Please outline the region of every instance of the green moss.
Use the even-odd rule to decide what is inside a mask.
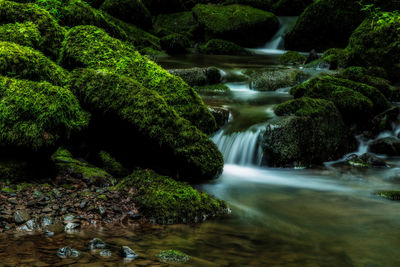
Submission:
[[[288,116],[292,115],[299,116],[309,116],[313,117],[318,116],[324,116],[328,115],[333,112],[336,112],[336,108],[333,102],[321,99],[316,99],[305,97],[296,99],[290,100],[275,106],[274,111],[278,116]]]
[[[19,183],[21,184],[17,184],[16,187],[16,191],[25,191],[25,190],[34,188],[34,185],[29,183]]]
[[[226,5],[233,4],[237,4],[249,6],[263,10],[270,11],[271,11],[273,2],[272,0],[227,0],[222,2]],[[216,1],[217,3],[219,2],[217,1]]]
[[[155,48],[149,47],[145,47],[139,50],[139,51],[141,55],[152,56],[162,57],[163,56],[167,56],[167,55],[164,51],[153,49]]]
[[[250,52],[249,52],[242,47],[232,42],[226,41],[227,40],[215,39],[211,39],[204,45],[200,47],[200,53],[206,54],[223,55],[250,55]]]
[[[186,254],[178,250],[174,250],[170,249],[171,250],[166,250],[160,251],[157,255],[157,259],[158,257],[160,261],[168,263],[169,262],[174,262],[176,263],[181,262],[185,262],[189,261],[190,257]]]
[[[300,65],[304,63],[306,59],[306,57],[298,52],[293,51],[289,51],[280,56],[279,61],[281,64],[292,65]]]
[[[103,194],[100,195],[99,196],[98,194],[97,199],[106,201],[107,200],[107,196]]]
[[[100,151],[99,154],[100,166],[106,171],[111,174],[115,177],[119,177],[118,178],[127,176],[129,174],[127,169],[119,162],[113,157],[108,153],[104,151]]]
[[[396,200],[396,201],[400,200],[400,191],[396,191],[392,190],[393,191],[381,191],[374,193],[377,195],[383,198],[385,198],[391,200]]]
[[[348,64],[348,54],[346,50],[344,49],[336,48],[333,48],[326,50],[323,54],[320,59],[320,61],[326,62],[330,64],[330,69],[345,68]]]
[[[226,95],[230,93],[230,88],[224,84],[216,84],[214,85],[195,86],[194,88],[195,90],[202,95]]]
[[[65,29],[59,26],[57,22],[50,14],[50,13],[34,4],[29,4],[19,3],[8,1],[1,0],[0,3],[0,24],[15,23],[17,22],[22,23],[28,21],[30,21],[36,24],[43,40],[42,44],[41,49],[44,53],[53,57],[53,58],[57,58],[61,44],[65,34]]]
[[[165,32],[169,34],[172,33],[177,33],[185,35],[190,39],[197,38],[199,33],[198,23],[193,16],[192,12],[188,11],[186,12],[181,12],[169,14],[162,14],[156,17],[154,24],[155,30],[160,33]]]
[[[206,193],[202,193],[194,189],[190,185],[175,181],[169,177],[161,176],[150,170],[136,170],[116,186],[121,189],[128,189],[132,187],[136,190],[133,196],[134,202],[139,206],[141,211],[148,217],[153,218],[157,223],[164,224],[180,223],[201,222],[209,218],[219,216],[227,213],[228,209],[226,203],[211,196]]]
[[[140,82],[143,86],[160,94],[166,101],[170,105],[183,117],[189,120],[200,129],[207,133],[213,132],[216,128],[215,121],[196,92],[179,78],[172,75],[147,58],[142,56],[131,46],[109,36],[102,30],[92,26],[78,26],[69,31],[65,40],[62,52],[61,60],[61,64],[69,68],[74,68],[78,66],[84,66],[96,69],[99,68],[109,68],[116,72],[133,78]]]
[[[79,98],[83,106],[93,114],[93,120],[99,120],[99,127],[103,127],[107,116],[112,127],[106,123],[104,133],[109,129],[122,129],[127,139],[122,138],[120,132],[112,130],[110,133],[113,137],[106,138],[107,140],[120,143],[119,147],[128,152],[137,148],[130,145],[135,141],[141,143],[148,141],[150,146],[145,149],[151,152],[154,163],[156,158],[161,157],[159,165],[166,164],[169,169],[177,168],[179,175],[204,179],[214,177],[221,172],[223,164],[222,156],[215,145],[200,131],[186,120],[181,118],[164,100],[158,93],[144,87],[133,79],[115,74],[105,70],[98,70],[80,69],[73,72],[71,76],[70,88]],[[127,158],[132,158],[132,153],[128,153]],[[118,145],[111,145],[110,147],[116,149]],[[136,141],[134,136],[140,139]]]
[[[63,88],[54,86],[46,82],[40,83],[22,80],[17,80],[4,77],[0,77],[0,106],[2,111],[0,114],[0,144],[4,147],[19,147],[37,150],[46,147],[55,145],[58,140],[68,138],[72,131],[77,131],[86,126],[88,122],[88,115],[82,111],[75,96],[69,91]]]
[[[69,151],[60,147],[51,157],[51,158],[57,169],[60,175],[69,175],[75,178],[81,179],[89,184],[104,185],[111,185],[113,182],[112,176],[103,170],[93,166],[83,161],[75,159]]]
[[[101,9],[111,15],[124,21],[138,26],[144,28],[150,28],[152,25],[152,20],[151,15],[141,0],[105,0],[101,6]]]
[[[10,187],[3,187],[1,190],[2,192],[7,193],[13,193],[16,191]]]
[[[192,10],[195,17],[204,29],[206,37],[206,39],[217,38],[232,41],[240,45],[249,46],[255,46],[263,44],[273,35],[278,28],[279,22],[276,16],[269,12],[264,11],[247,6],[237,5],[230,5],[226,6],[216,5],[208,5],[198,4]]]
[[[29,21],[25,21],[27,22],[21,23],[5,24],[0,26],[0,41],[14,42],[20,45],[25,46],[31,47],[39,50],[41,49],[43,40],[41,36],[40,32],[37,26],[33,23]]]
[[[190,46],[190,42],[188,38],[184,35],[175,33],[165,36],[160,39],[161,48],[170,54],[185,53],[187,48],[191,47]]]
[[[0,74],[21,79],[27,79],[35,81],[47,81],[55,85],[63,85],[68,75],[66,71],[45,56],[40,52],[28,47],[21,46],[17,44],[8,42],[0,42]]]

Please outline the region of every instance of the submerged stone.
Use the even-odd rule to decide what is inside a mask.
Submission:
[[[129,259],[135,259],[139,257],[139,255],[134,252],[130,247],[126,246],[122,246],[121,250],[121,254],[124,258]]]
[[[19,210],[14,213],[14,219],[15,223],[20,224],[21,224],[31,219],[29,212],[28,214],[28,211],[24,210]]]
[[[104,249],[106,247],[106,243],[102,240],[98,238],[96,238],[92,239],[89,243],[89,247],[91,250],[98,249]]]
[[[57,252],[56,255],[61,258],[75,258],[80,256],[80,254],[77,250],[73,249],[72,248],[67,246],[67,247],[60,248]]]
[[[107,250],[103,250],[99,252],[99,255],[102,257],[110,257],[112,256],[112,252],[110,250],[106,249]]]
[[[369,146],[369,150],[374,153],[379,154],[381,154],[391,156],[400,156],[400,139],[393,137],[387,137],[382,139],[374,140]]]

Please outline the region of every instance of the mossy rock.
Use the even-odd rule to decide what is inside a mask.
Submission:
[[[252,90],[263,91],[273,91],[282,88],[290,87],[300,83],[308,79],[310,75],[298,69],[292,68],[284,68],[282,69],[250,69],[244,72],[251,78],[250,87]]]
[[[279,22],[277,18],[274,14],[247,6],[237,5],[220,6],[222,5],[210,5],[198,4],[193,8],[192,12],[204,30],[206,40],[216,38],[231,41],[243,46],[253,47],[264,44],[275,32],[279,26]]]
[[[251,55],[251,53],[240,46],[232,42],[224,40],[218,39],[211,39],[204,45],[200,46],[200,50],[199,48],[200,53],[206,54],[221,55]]]
[[[149,10],[152,15],[156,16],[160,14],[167,14],[181,12],[186,11],[190,11],[194,6],[195,5],[200,2],[205,2],[209,3],[214,2],[221,2],[218,0],[171,0],[167,1],[163,0],[143,0],[143,2]]]
[[[16,23],[4,24],[0,26],[0,41],[13,42],[20,45],[34,48],[38,50],[42,50],[42,44],[44,40],[41,36],[41,34],[37,25],[29,21],[21,23]]]
[[[220,71],[218,68],[214,67],[200,68],[196,67],[195,68],[183,69],[171,69],[167,71],[175,76],[179,76],[184,81],[191,86],[203,86],[208,85],[217,84],[221,82],[222,78]]]
[[[396,13],[385,13],[386,18],[378,21],[368,18],[354,31],[350,38],[348,47],[346,48],[349,53],[349,60],[352,65],[361,66],[376,66],[383,67],[388,73],[391,80],[400,80],[399,70],[400,72],[400,16]]]
[[[190,47],[190,42],[188,38],[184,35],[176,33],[175,33],[168,35],[161,38],[160,41],[161,48],[167,52],[169,54],[181,54],[186,53],[186,49]]]
[[[2,111],[0,114],[0,143],[3,148],[25,149],[31,151],[50,150],[62,140],[67,140],[72,132],[80,130],[88,125],[88,116],[80,107],[77,99],[70,91],[61,87],[54,86],[46,82],[41,83],[23,80],[18,80],[0,76],[0,95]]]
[[[213,85],[194,86],[194,89],[201,95],[212,95],[210,96],[219,95],[227,95],[231,92],[229,87],[227,85],[223,84],[211,84]]]
[[[374,194],[376,195],[389,200],[398,201],[400,200],[400,191],[390,190],[388,191],[379,191]]]
[[[302,65],[306,61],[306,57],[298,52],[292,51],[288,51],[279,57],[279,61],[281,64],[290,65]]]
[[[52,161],[55,165],[59,175],[64,176],[68,175],[74,178],[79,179],[90,185],[106,186],[113,185],[113,180],[112,176],[105,171],[101,169],[91,165],[86,162],[82,160],[75,159],[71,153],[67,150],[63,148],[59,148],[51,157]]]
[[[192,12],[188,11],[184,12],[181,12],[169,14],[163,14],[159,15],[155,18],[154,25],[155,30],[159,32],[165,32],[168,34],[160,34],[163,35],[167,35],[171,33],[177,33],[185,35],[192,40],[199,38],[199,25],[193,16]]]
[[[64,84],[69,73],[56,64],[40,52],[29,47],[25,47],[11,42],[0,42],[0,75],[4,75],[21,79],[27,79],[35,81],[47,81],[55,85],[59,85],[60,86]]]
[[[298,98],[305,96],[315,98],[319,98],[333,101],[342,114],[346,122],[350,123],[363,124],[368,121],[371,120],[373,115],[383,111],[389,107],[389,103],[385,96],[376,88],[365,84],[331,76],[326,75],[324,76],[314,78],[306,82],[291,89],[291,94]]]
[[[118,178],[127,177],[125,176],[129,175],[129,171],[109,153],[105,151],[101,151],[98,153],[99,165],[101,168],[115,177]]]
[[[26,3],[19,3],[1,0],[0,3],[0,24],[19,23],[23,23],[27,21],[30,21],[36,24],[43,40],[41,51],[55,59],[58,57],[59,52],[66,30],[60,26],[50,13],[34,4]]]
[[[105,0],[101,6],[101,9],[105,11],[109,14],[126,22],[136,25],[145,29],[152,28],[152,21],[151,14],[141,0]]]
[[[281,115],[268,123],[265,131],[263,140],[264,162],[270,166],[285,167],[307,167],[322,164],[323,162],[337,159],[355,148],[355,143],[348,130],[345,126],[338,110],[332,102],[327,100],[307,98],[306,97],[289,101],[281,104],[274,108],[277,115]]]
[[[278,0],[272,5],[272,9],[271,9],[274,14],[281,16],[297,16],[301,14],[312,2],[313,4],[313,0]]]
[[[176,181],[168,177],[159,175],[153,171],[149,170],[137,170],[117,184],[117,188],[128,190],[133,187],[135,191],[133,199],[145,216],[154,220],[160,224],[193,223],[203,222],[208,219],[229,213],[226,203],[211,196],[209,194],[200,192],[187,184]]]
[[[100,144],[124,164],[128,166],[134,164],[153,167],[177,177],[195,179],[208,179],[216,177],[221,173],[223,165],[222,156],[215,145],[207,136],[176,113],[158,93],[144,87],[134,79],[123,76],[104,70],[78,69],[71,74],[70,88],[79,98],[83,107],[92,113],[92,119],[91,126],[93,134],[90,141],[95,145]]]
[[[271,11],[272,10],[273,0],[226,0],[222,3],[226,5],[233,4],[237,4],[249,6],[259,9],[267,11]]]
[[[132,77],[138,81],[145,87],[158,93],[177,111],[179,115],[187,119],[200,129],[206,133],[212,133],[216,128],[215,120],[209,112],[201,99],[192,88],[185,83],[179,78],[170,74],[148,58],[140,55],[132,46],[118,40],[110,37],[101,29],[91,26],[78,26],[70,30],[67,35],[63,46],[60,64],[71,69],[78,67],[87,67],[96,69],[101,68],[108,68],[120,74]]]
[[[170,249],[171,250],[165,250],[161,251],[157,254],[157,258],[161,261],[167,263],[184,263],[188,261],[189,261],[190,257],[186,254],[178,250],[174,250]]]
[[[327,50],[323,53],[323,54],[320,59],[317,60],[317,62],[313,62],[309,63],[307,67],[312,66],[314,66],[322,63],[329,64],[329,69],[334,70],[338,69],[345,68],[348,66],[348,54],[347,50],[339,48],[332,48]]]
[[[342,48],[346,47],[349,38],[352,32],[362,21],[364,16],[359,5],[357,0],[318,0],[307,7],[297,20],[293,28],[285,37],[285,48],[289,50],[308,52],[314,49],[320,52],[333,47]]]

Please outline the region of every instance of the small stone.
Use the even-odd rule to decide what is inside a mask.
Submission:
[[[42,218],[42,227],[47,227],[52,224],[52,222],[51,218],[50,218],[46,216]]]
[[[63,258],[74,258],[79,257],[80,253],[76,250],[69,247],[62,247],[64,248],[60,248],[56,254],[58,257]]]
[[[103,257],[111,257],[112,255],[111,251],[107,249],[105,250],[100,251],[99,255]]]
[[[102,249],[106,247],[106,243],[100,239],[99,238],[96,238],[92,239],[89,243],[89,247],[91,250],[98,249]]]
[[[99,211],[100,215],[104,216],[106,212],[105,208],[103,206],[99,206]]]
[[[48,213],[52,212],[52,209],[49,207],[47,207],[43,209],[42,210],[43,213]]]
[[[18,205],[18,200],[17,202],[16,198],[9,198],[8,201],[9,203],[14,205]]]
[[[14,213],[14,220],[17,224],[21,224],[27,221],[31,218],[29,214],[26,210],[19,210]]]
[[[87,203],[87,201],[86,200],[82,200],[79,206],[81,209],[85,208],[85,207]]]
[[[58,210],[59,208],[59,206],[57,205],[53,205],[52,208],[54,210]]]
[[[81,224],[70,222],[68,222],[65,226],[65,231],[70,231],[75,229],[79,227],[80,225]]]
[[[135,259],[139,257],[138,254],[135,253],[132,249],[127,246],[122,246],[121,250],[121,254],[124,258],[131,259]]]

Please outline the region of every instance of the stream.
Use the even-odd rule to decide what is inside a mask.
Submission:
[[[335,168],[329,163],[318,169],[276,169],[261,166],[262,154],[260,142],[267,121],[274,117],[272,107],[291,98],[286,87],[272,92],[259,92],[251,90],[246,82],[230,81],[225,82],[232,91],[227,95],[202,95],[205,103],[222,105],[231,111],[230,122],[214,135],[212,139],[224,155],[225,161],[224,171],[218,179],[197,187],[226,201],[233,212],[228,216],[196,225],[154,226],[148,229],[115,227],[110,229],[96,229],[61,234],[51,237],[40,235],[0,235],[0,266],[61,266],[65,265],[80,266],[139,266],[160,265],[155,256],[162,249],[178,249],[192,257],[187,266],[400,266],[399,250],[400,246],[400,203],[382,199],[372,194],[377,190],[391,189],[400,190],[400,160],[396,158],[385,158],[392,168],[361,170]],[[278,37],[273,37],[274,45],[258,49],[263,52],[256,56],[215,56],[193,55],[162,58],[157,62],[166,68],[179,68],[215,66],[221,69],[228,78],[231,73],[240,74],[248,68],[276,68],[281,44]],[[124,262],[117,254],[105,259],[90,252],[87,244],[93,237],[99,237],[116,250],[121,246],[129,246],[142,257],[131,262]],[[79,259],[59,259],[55,254],[58,248],[69,245],[83,253]],[[360,149],[367,149],[365,142],[360,142]],[[294,18],[286,20],[292,22]]]

